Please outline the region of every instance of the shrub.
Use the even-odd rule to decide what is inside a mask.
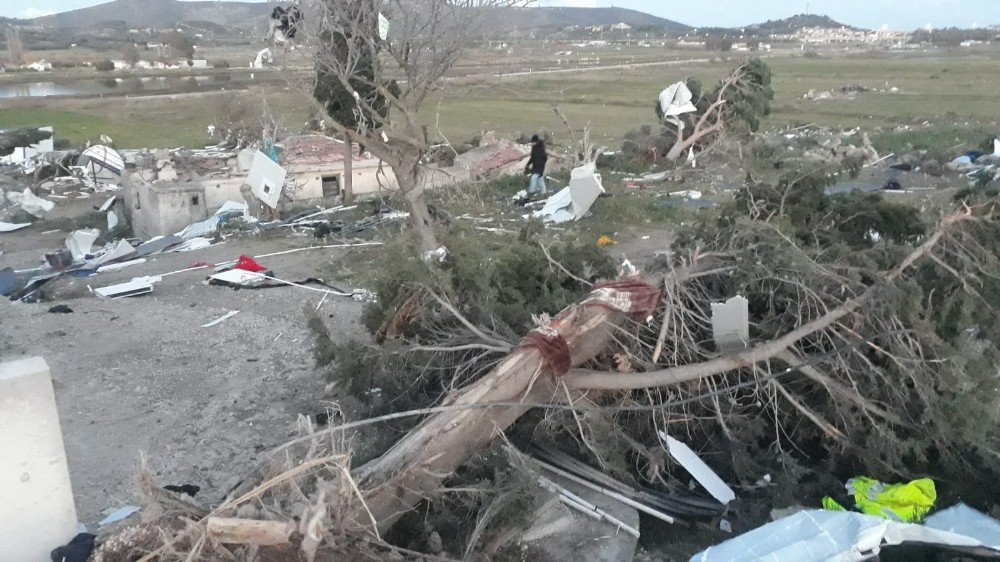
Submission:
[[[94,63],[94,67],[97,71],[104,72],[109,72],[115,70],[115,64],[110,60],[106,59],[101,61]]]

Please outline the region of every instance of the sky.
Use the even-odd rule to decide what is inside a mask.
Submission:
[[[885,27],[907,31],[928,26],[938,28],[954,26],[968,28],[1000,24],[1000,0],[712,0],[708,2],[693,2],[689,0],[538,0],[540,5],[595,7],[615,6],[639,10],[694,26],[737,27],[802,13],[814,13],[827,15],[843,23],[860,27],[875,28]],[[98,4],[104,0],[0,0],[0,16],[27,18]]]

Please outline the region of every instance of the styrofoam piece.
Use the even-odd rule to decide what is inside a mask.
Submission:
[[[694,479],[706,489],[710,495],[722,504],[727,504],[736,497],[732,489],[706,464],[685,444],[668,435],[664,431],[659,431],[659,435],[666,445],[669,453],[674,460],[680,464],[691,474]]]
[[[713,334],[717,349],[723,352],[730,352],[744,350],[749,342],[749,323],[748,300],[741,296],[736,296],[723,303],[711,303]]]
[[[0,503],[0,559],[33,562],[49,561],[51,550],[66,543],[76,534],[77,518],[59,418],[49,368],[42,358],[36,357],[0,364],[0,448],[0,488],[3,492],[3,499]]]
[[[247,182],[251,187],[252,193],[265,204],[272,208],[277,208],[287,173],[285,169],[272,160],[264,153],[257,151],[254,155]]]

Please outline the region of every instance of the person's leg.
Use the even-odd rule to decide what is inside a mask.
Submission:
[[[539,182],[539,178],[540,176],[536,174],[532,174],[530,177],[530,181],[528,190],[528,194],[531,195],[535,194],[540,189]]]
[[[547,187],[544,174],[537,176],[539,179],[539,184],[542,196],[547,194]]]

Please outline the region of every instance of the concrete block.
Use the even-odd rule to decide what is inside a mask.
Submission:
[[[48,562],[53,549],[69,542],[77,533],[77,517],[59,420],[49,368],[43,359],[37,357],[0,364],[0,479],[0,559],[22,562]]]

